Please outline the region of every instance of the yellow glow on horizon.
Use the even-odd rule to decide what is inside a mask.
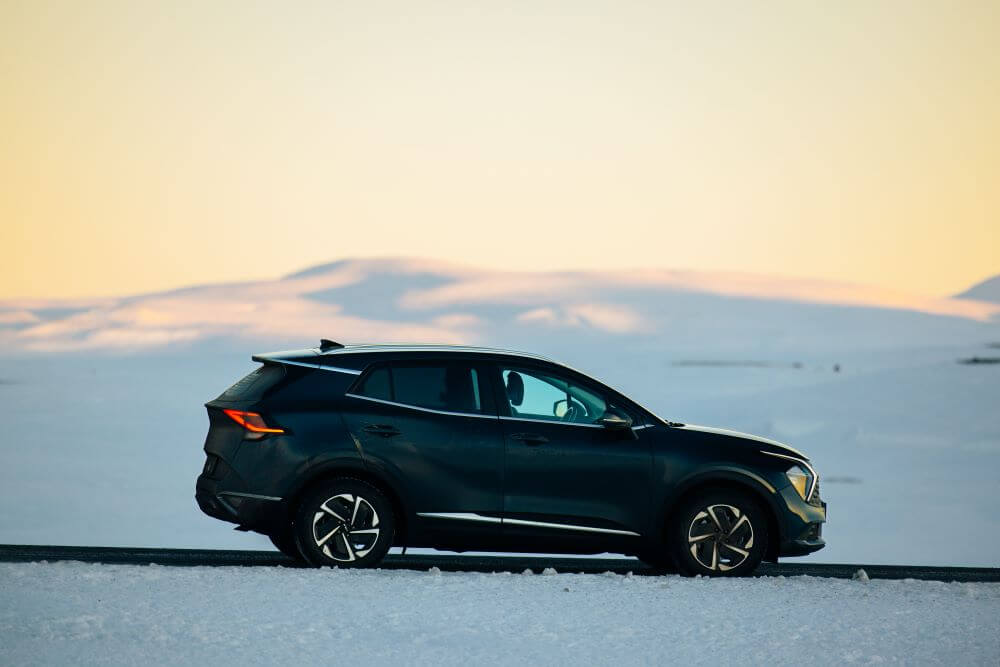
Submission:
[[[992,2],[707,3],[699,6],[615,2],[501,3],[208,3],[58,2],[35,0],[0,4],[0,298],[118,295],[199,283],[271,277],[337,258],[412,255],[515,270],[656,268],[740,271],[862,283],[933,295],[953,293],[1000,270],[1000,4]]]

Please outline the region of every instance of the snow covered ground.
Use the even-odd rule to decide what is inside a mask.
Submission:
[[[803,577],[720,580],[611,575],[423,572],[130,566],[60,563],[0,564],[0,664],[299,664],[354,665],[411,664],[855,664],[890,663],[994,665],[1000,660],[1000,584],[967,584],[915,581],[855,581]]]

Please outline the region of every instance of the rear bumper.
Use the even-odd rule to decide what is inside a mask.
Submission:
[[[217,519],[237,524],[239,527],[267,534],[286,525],[286,505],[283,498],[249,493],[238,490],[225,488],[220,482],[203,473],[197,480],[195,498],[200,509],[207,515]]]
[[[777,556],[787,557],[807,555],[823,548],[826,544],[822,536],[822,527],[827,518],[826,503],[821,501],[820,507],[805,502],[790,485],[778,492],[783,517],[782,534]]]

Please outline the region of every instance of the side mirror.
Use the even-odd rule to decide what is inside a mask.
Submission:
[[[597,422],[606,428],[612,430],[623,430],[630,429],[632,425],[632,421],[631,419],[612,412],[608,412]]]

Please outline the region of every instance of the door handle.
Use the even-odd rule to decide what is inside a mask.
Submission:
[[[389,437],[401,434],[401,431],[392,425],[384,424],[366,424],[363,428],[364,431],[384,437]]]
[[[549,441],[547,437],[538,434],[524,433],[515,433],[510,436],[512,439],[519,440],[530,446],[535,446],[543,444]]]

